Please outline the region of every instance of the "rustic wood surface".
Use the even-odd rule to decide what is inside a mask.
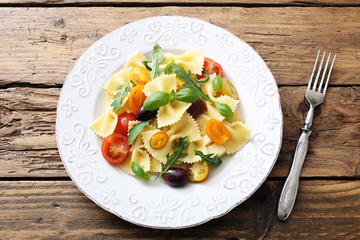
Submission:
[[[146,17],[161,15],[183,15],[203,19],[227,29],[251,45],[264,59],[267,63],[279,85],[305,85],[311,72],[314,59],[319,48],[335,51],[338,55],[338,61],[331,80],[331,85],[355,85],[360,83],[360,77],[358,73],[360,54],[360,23],[357,19],[360,15],[360,7],[325,8],[313,7],[255,7],[251,8],[235,7],[209,7],[205,8],[211,18],[206,18],[200,14],[202,7],[161,7],[155,8],[87,7],[44,8],[0,8],[0,13],[3,17],[0,23],[1,38],[0,53],[0,86],[9,87],[19,84],[30,84],[34,87],[61,86],[64,81],[69,70],[79,56],[92,44],[97,40],[108,33],[125,24]],[[8,22],[12,23],[10,29]],[[38,15],[43,17],[33,18]]]
[[[165,0],[136,1],[132,0],[0,0],[0,220],[0,239],[220,239],[360,239],[360,60],[360,2],[356,0],[323,0],[313,1],[275,0],[271,1],[261,0],[252,1],[246,0],[184,0],[176,2]],[[278,83],[284,117],[283,142],[279,158],[269,178],[252,197],[223,217],[187,230],[158,230],[142,228],[122,220],[98,207],[78,190],[68,176],[59,157],[55,136],[55,128],[57,101],[66,75],[79,56],[98,39],[125,24],[143,18],[158,15],[180,15],[199,18],[229,30],[252,46],[265,60]],[[335,51],[338,55],[325,103],[316,111],[310,148],[301,175],[300,189],[293,213],[285,223],[277,220],[276,214],[278,198],[290,166],[294,150],[308,107],[304,100],[304,95],[316,52],[318,48]]]
[[[225,216],[196,227],[184,230],[157,230],[138,227],[104,211],[87,198],[69,181],[28,181],[14,182],[4,181],[0,182],[0,210],[2,215],[0,229],[0,235],[5,239],[19,238],[24,239],[42,238],[47,239],[56,239],[60,238],[73,239],[183,239],[207,238],[219,239],[358,239],[359,235],[360,215],[360,181],[344,181],[305,180],[301,182],[298,198],[291,218],[284,223],[277,220],[275,214],[277,199],[282,187],[282,181],[275,181],[267,180],[251,198]]]

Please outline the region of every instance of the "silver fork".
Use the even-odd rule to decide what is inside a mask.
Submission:
[[[299,185],[299,179],[301,171],[302,166],[306,156],[308,148],[309,137],[311,133],[310,127],[311,128],[314,112],[315,107],[319,105],[324,102],[325,96],[329,81],[331,72],[336,58],[336,54],[334,55],[328,74],[327,70],[330,59],[331,53],[328,56],[323,72],[320,83],[318,85],[319,76],[320,76],[325,55],[325,51],[324,51],[317,73],[314,83],[312,84],[315,71],[317,66],[318,60],[320,53],[319,49],[316,59],[310,79],[306,91],[305,96],[310,105],[310,108],[307,114],[304,127],[301,129],[302,131],[297,144],[294,156],[292,165],[288,176],[283,187],[280,197],[278,205],[278,210],[277,215],[280,220],[285,221],[289,216],[293,208],[295,201]],[[324,81],[326,73],[327,73],[327,77],[326,82],[324,87],[323,85]]]

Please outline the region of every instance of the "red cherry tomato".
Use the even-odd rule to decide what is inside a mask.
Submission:
[[[127,137],[121,134],[117,133],[113,133],[104,139],[102,143],[101,149],[103,157],[110,163],[113,164],[118,164],[125,160],[126,156],[130,149],[130,146],[126,143],[128,142]]]
[[[216,75],[220,75],[220,77],[223,77],[223,70],[220,64],[216,62],[209,58],[205,58],[204,61],[204,67],[203,69],[207,71],[209,75],[216,73]],[[205,74],[203,70],[201,77],[200,75],[197,75],[197,78],[200,79],[204,78],[205,76]]]
[[[136,120],[136,116],[134,114],[130,113],[128,113],[124,112],[118,116],[118,121],[116,127],[114,131],[114,133],[119,133],[125,136],[127,136],[128,132],[128,125],[129,121],[134,121]]]

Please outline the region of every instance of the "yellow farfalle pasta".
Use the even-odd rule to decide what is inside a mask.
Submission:
[[[196,49],[194,50],[188,51],[183,54],[179,56],[175,57],[175,63],[183,67],[186,71],[190,71],[195,74],[201,74],[202,72],[203,67],[204,63],[204,55],[200,49]]]
[[[205,127],[206,123],[210,118],[205,114],[200,114],[195,120],[199,128],[201,135],[202,135],[206,134]]]
[[[161,162],[156,159],[152,157],[151,156],[150,164],[150,168],[149,172],[154,173],[158,173],[162,171],[162,167]]]
[[[240,122],[245,123],[245,122],[238,112],[235,111],[233,114],[233,118],[232,121],[235,122]]]
[[[185,148],[184,152],[189,154],[187,156],[179,160],[182,162],[187,163],[194,163],[200,161],[201,161],[201,157],[196,155],[195,154],[194,150],[198,150],[204,153],[205,154],[207,153],[207,149],[205,146],[204,142],[201,140],[196,140],[198,141],[190,142],[189,142],[187,147]]]
[[[131,175],[135,175],[134,174],[131,169],[131,161],[134,161],[146,171],[150,171],[151,167],[151,157],[147,151],[144,145],[143,137],[143,133],[141,133],[135,140],[132,144],[130,150],[127,155],[125,160],[119,164],[118,165],[123,171]],[[139,121],[129,121],[128,124],[128,128],[130,129],[137,123],[139,123]],[[151,126],[147,126],[143,129],[148,130],[150,130],[154,128]]]
[[[211,119],[215,119],[219,121],[223,121],[225,118],[226,117],[222,116],[216,108],[215,105],[209,102],[205,101],[206,109],[205,114]]]
[[[161,127],[168,126],[177,122],[182,116],[189,107],[190,107],[191,103],[187,103],[178,101],[175,101],[159,108],[157,116],[158,122],[157,120],[158,127]]]
[[[223,145],[215,144],[217,143],[213,143],[206,146],[206,149],[209,154],[210,153],[217,155],[220,157],[222,157],[226,152],[226,150],[224,146]]]
[[[105,110],[105,113],[93,122],[90,126],[91,129],[100,137],[104,138],[113,133],[117,123],[117,115],[111,110],[113,109],[108,108],[106,112]]]
[[[110,92],[105,92],[105,98],[104,109],[105,109],[109,108],[113,100],[113,96],[114,98],[113,94],[109,93]]]
[[[163,75],[156,78],[148,83],[144,86],[143,93],[147,96],[148,96],[152,93],[159,91],[163,91],[169,93],[172,91],[170,90],[175,90],[176,88],[176,78],[175,74],[170,74],[172,75]]]
[[[159,67],[161,68],[165,68],[166,65],[175,59],[176,55],[173,54],[168,52],[163,52],[163,56],[165,57],[165,60],[161,63]]]
[[[247,143],[250,138],[250,130],[244,123],[240,122],[232,122],[234,123],[223,122],[223,123],[226,127],[230,133],[230,137],[223,146],[225,147],[227,155],[228,154],[232,154],[234,153],[240,149]]]
[[[142,149],[143,147],[142,137],[138,137],[133,143],[131,148],[127,155],[125,160],[117,165],[127,174],[134,175],[133,171],[131,169],[131,162],[133,161],[135,162],[145,170],[143,171],[150,171],[150,164],[151,166],[150,158],[149,154],[144,150]]]
[[[201,136],[199,128],[195,120],[186,112],[185,112],[182,117],[179,121],[172,125],[167,133],[170,136],[174,136],[177,138],[189,136],[189,142],[196,141],[201,139]]]
[[[213,142],[206,133],[205,127],[207,122],[208,121],[210,120],[209,116],[208,116],[205,114],[201,114],[196,118],[196,122],[199,128],[201,136],[201,138],[205,145],[206,146],[211,145],[209,144],[213,143]]]
[[[136,52],[131,56],[130,57],[126,63],[124,67],[127,68],[133,67],[136,66],[143,66],[142,62],[146,60],[145,56],[139,51]]]
[[[121,85],[126,83],[129,82],[131,68],[125,68],[113,74],[103,87],[104,90],[114,95],[117,91],[117,88]]]

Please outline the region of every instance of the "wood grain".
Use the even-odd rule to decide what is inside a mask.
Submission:
[[[0,177],[68,177],[66,173],[58,154],[55,136],[56,106],[60,88],[33,88],[19,87],[17,88],[0,89],[0,101],[2,105],[0,109]],[[360,117],[358,110],[360,106],[360,87],[331,87],[328,91],[325,103],[316,109],[309,150],[302,173],[302,177],[360,177]],[[284,117],[283,144],[278,160],[271,174],[272,177],[283,177],[287,175],[297,140],[308,108],[304,101],[305,87],[280,87],[280,93]]]
[[[103,36],[127,23],[147,17],[162,15],[180,15],[199,18],[229,30],[237,36],[250,44],[266,61],[279,85],[303,85],[307,83],[313,64],[316,53],[319,48],[336,52],[338,56],[331,79],[331,85],[359,85],[360,52],[358,39],[360,38],[358,15],[360,17],[360,7],[339,7],[327,8],[309,7],[305,8],[299,7],[256,7],[252,8],[236,7],[206,7],[206,15],[203,7],[159,7],[155,8],[95,7],[64,7],[60,8],[0,8],[0,16],[7,21],[0,21],[0,87],[18,86],[22,84],[30,84],[34,86],[61,86],[67,74],[76,60],[90,45]]]
[[[176,5],[196,4],[213,5],[224,5],[228,4],[235,5],[258,6],[264,5],[269,6],[321,6],[355,6],[360,4],[357,0],[316,0],[318,1],[310,0],[304,0],[300,1],[294,0],[273,0],[269,1],[265,0],[218,0],[214,1],[202,0],[183,0],[175,2],[171,2],[168,0],[142,0],[144,1],[136,0],[100,0],[96,1],[92,0],[0,0],[0,4],[8,4],[17,5],[36,6],[41,4],[44,5],[76,5],[74,6],[83,5],[94,5],[96,6],[101,5],[112,6],[110,5],[143,4],[153,4]]]
[[[171,239],[175,238],[192,239],[197,236],[202,238],[221,239],[353,239],[359,238],[360,214],[360,181],[316,181],[301,181],[296,205],[289,219],[285,222],[278,221],[276,217],[277,202],[283,182],[277,181],[266,181],[252,197],[223,217],[211,221],[202,225],[185,230],[159,230],[142,228],[122,220],[97,206],[85,196],[69,181],[58,181],[0,182],[0,236],[6,239],[32,239],[36,238],[47,239],[134,239]]]

